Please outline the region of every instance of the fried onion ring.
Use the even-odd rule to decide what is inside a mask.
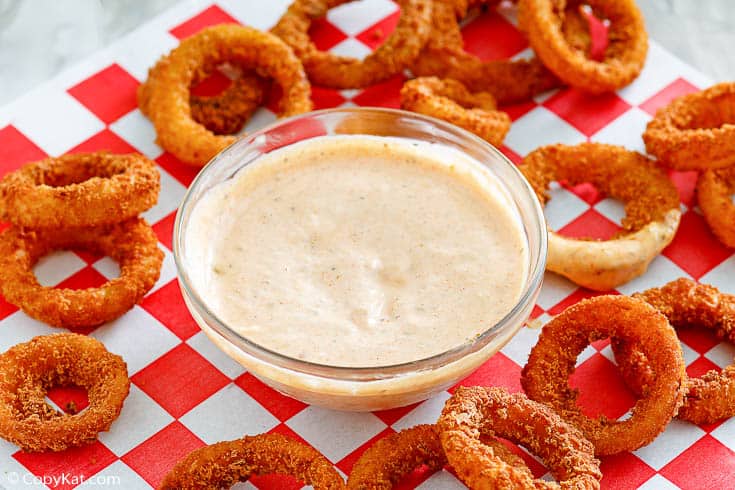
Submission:
[[[426,464],[430,472],[437,471],[448,463],[435,425],[419,425],[402,431],[379,440],[364,452],[352,468],[346,487],[351,490],[390,490],[414,469]],[[490,446],[497,457],[520,472],[525,472],[530,476],[531,472],[520,457],[508,449],[505,445],[491,437],[482,437],[482,444]]]
[[[699,175],[697,186],[697,193],[699,206],[705,219],[715,236],[724,244],[735,249],[735,205],[732,200],[732,196],[735,191],[735,166],[722,169],[708,170]]]
[[[433,76],[458,80],[471,90],[477,92],[490,92],[501,105],[528,100],[535,95],[559,86],[559,81],[536,57],[529,60],[502,60],[484,61],[465,50],[458,18],[464,17],[467,12],[467,1],[458,1],[434,2],[434,9],[432,19],[432,30],[427,44],[411,66],[411,71],[418,76]]]
[[[239,132],[265,99],[265,92],[263,80],[255,74],[241,76],[232,81],[231,85],[218,95],[210,96],[202,96],[190,95],[191,114],[193,119],[217,135],[231,135]]]
[[[449,461],[463,482],[473,488],[598,489],[601,475],[592,444],[573,426],[565,422],[548,407],[530,400],[520,393],[510,394],[504,388],[460,387],[447,402],[437,424],[439,428],[442,445]],[[478,436],[483,431],[490,432],[525,446],[541,458],[559,483],[537,480],[528,472],[505,463],[492,449],[481,442]]]
[[[295,0],[272,31],[289,45],[302,61],[312,83],[319,86],[340,89],[349,89],[362,88],[381,82],[401,72],[416,58],[428,38],[431,28],[431,19],[433,4],[440,3],[429,0],[395,0],[401,7],[400,19],[395,29],[385,42],[363,60],[340,56],[327,52],[319,51],[309,37],[309,29],[313,20],[324,17],[329,9],[355,0]]]
[[[341,490],[345,488],[344,480],[329,461],[318,451],[291,438],[278,434],[262,434],[255,436],[247,436],[238,440],[217,443],[194,450],[175,465],[159,486],[159,490],[192,490],[206,488],[229,488],[236,483],[246,481],[253,475],[263,475],[276,473],[290,475],[311,486],[316,490]]]
[[[218,136],[193,119],[190,104],[190,87],[202,79],[219,65],[228,62],[244,69],[255,69],[258,75],[274,80],[283,91],[279,116],[286,117],[311,111],[310,86],[302,66],[289,47],[274,35],[247,27],[229,24],[222,24],[207,28],[181,42],[179,46],[158,61],[150,71],[148,79],[138,92],[138,99],[141,109],[151,120],[156,129],[158,143],[180,160],[193,165],[202,166],[223,149],[235,141],[235,136]]]
[[[96,227],[53,229],[25,230],[14,227],[5,230],[0,236],[0,290],[7,301],[18,306],[30,316],[53,326],[66,328],[93,327],[117,318],[133,307],[153,286],[159,277],[164,254],[158,247],[158,240],[153,230],[143,219],[135,218],[124,222]],[[33,267],[40,258],[53,250],[77,248],[108,256],[120,265],[120,277],[110,280],[98,288],[78,289],[65,289],[41,286],[34,274]]]
[[[71,154],[27,164],[15,171],[5,175],[0,182],[0,219],[23,227],[41,228],[100,225],[121,221],[134,217],[156,204],[160,187],[160,178],[155,163],[139,154],[116,155],[104,152],[81,154]]]
[[[527,35],[531,46],[546,66],[561,79],[569,85],[594,94],[612,91],[630,84],[640,73],[645,62],[648,48],[648,39],[642,14],[633,0],[586,0],[584,3],[590,6],[597,19],[608,19],[610,23],[608,34],[609,43],[601,62],[590,59],[586,50],[580,49],[565,38],[563,27],[567,5],[574,6],[579,5],[580,1],[552,0],[519,0],[519,26]]]
[[[565,180],[574,185],[590,181],[598,190],[625,203],[625,216],[622,221],[622,232],[614,239],[602,241],[570,239],[550,231],[547,269],[562,275],[587,288],[603,291],[611,289],[644,273],[650,263],[673,239],[680,221],[679,198],[678,192],[665,173],[655,163],[644,156],[621,147],[595,143],[586,143],[575,146],[553,145],[540,148],[526,156],[519,168],[533,188],[543,206],[548,200],[547,190],[551,182]]]
[[[674,328],[695,327],[714,330],[718,337],[727,339],[730,343],[735,343],[735,296],[723,293],[714,287],[697,283],[689,279],[681,278],[667,284],[660,288],[654,288],[632,296],[647,302],[666,316]],[[719,372],[712,370],[697,378],[688,378],[687,385],[688,390],[683,404],[678,413],[678,418],[698,424],[713,423],[720,419],[735,416],[735,362]],[[628,386],[638,395],[647,393],[653,383],[655,374],[645,356],[634,344],[616,340],[612,345],[620,371]]]
[[[643,136],[647,151],[658,158],[666,166],[680,170],[702,170],[727,167],[735,164],[735,82],[717,84],[703,91],[682,96],[674,100],[668,105],[658,110],[655,116],[648,124]]]
[[[648,444],[664,430],[683,402],[686,376],[682,352],[674,330],[663,315],[644,301],[624,296],[600,296],[582,301],[567,309],[546,324],[522,371],[521,384],[530,398],[549,405],[565,419],[576,426],[594,444],[596,455],[610,455],[637,449]],[[608,337],[634,345],[646,356],[655,375],[646,394],[635,403],[630,418],[621,421],[611,420],[603,416],[592,418],[584,415],[577,404],[578,390],[570,388],[568,378],[575,369],[577,356],[591,343]]]
[[[402,109],[420,113],[441,119],[474,133],[497,147],[501,145],[505,136],[510,129],[511,121],[509,115],[496,109],[496,104],[493,95],[486,92],[470,93],[462,83],[451,79],[442,80],[435,77],[421,77],[406,82],[401,90],[400,97]]]
[[[0,436],[27,451],[61,451],[70,447],[88,444],[96,440],[99,432],[107,431],[119,415],[130,386],[126,365],[122,358],[107,351],[102,343],[92,338],[70,332],[36,337],[28,342],[14,346],[0,356]],[[74,385],[87,389],[90,406],[80,413],[69,415],[58,412],[46,403],[45,396],[50,387]]]

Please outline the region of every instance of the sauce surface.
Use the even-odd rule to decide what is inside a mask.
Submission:
[[[230,180],[207,191],[194,208],[186,235],[186,254],[194,287],[218,318],[242,336],[266,348],[302,360],[338,366],[383,366],[422,359],[461,345],[500,321],[519,300],[527,274],[528,252],[520,221],[494,177],[475,160],[446,147],[410,140],[360,136],[331,136],[312,139],[272,152],[244,168]]]

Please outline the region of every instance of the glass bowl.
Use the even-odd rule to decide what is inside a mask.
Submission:
[[[174,255],[183,297],[193,317],[203,331],[220,349],[248,369],[251,374],[278,391],[304,402],[338,410],[373,411],[403,406],[426,399],[452,386],[475,370],[507,343],[519,330],[530,315],[542,283],[547,251],[547,232],[542,210],[532,189],[514,165],[498,150],[473,134],[439,120],[404,111],[374,108],[345,108],[314,112],[286,119],[237,141],[214,158],[199,174],[190,187],[178,211],[174,229]],[[439,143],[462,152],[480,162],[498,182],[506,202],[522,227],[528,250],[527,274],[519,300],[503,319],[466,343],[434,356],[396,365],[361,367],[347,367],[318,364],[282,355],[244,338],[219,319],[208,307],[192,280],[186,236],[192,212],[203,195],[214,186],[225,181],[264,154],[294,143],[320,136],[337,134],[384,136]]]

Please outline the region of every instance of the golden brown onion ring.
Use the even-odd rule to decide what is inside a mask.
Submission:
[[[505,136],[510,129],[511,121],[507,113],[496,110],[495,98],[488,92],[470,93],[462,83],[455,80],[447,79],[442,80],[435,77],[421,77],[405,82],[400,94],[402,109],[420,113],[444,120],[476,134],[497,147],[501,146]]]
[[[668,105],[658,110],[654,118],[649,122],[643,137],[647,151],[658,158],[664,165],[679,170],[703,170],[727,167],[735,165],[735,81],[715,85],[703,91],[682,96],[674,100]]]
[[[549,405],[563,418],[576,426],[594,445],[596,455],[610,455],[637,449],[648,444],[664,430],[683,402],[686,376],[682,352],[674,330],[663,315],[644,301],[624,296],[600,296],[582,301],[567,309],[545,325],[522,373],[521,384],[530,398]],[[591,343],[606,338],[632,345],[646,356],[655,375],[654,381],[648,385],[648,390],[634,405],[630,418],[621,421],[611,420],[603,416],[592,418],[584,415],[576,402],[579,392],[569,386],[569,377],[575,368],[578,355]]]
[[[731,199],[735,191],[735,166],[727,168],[708,170],[699,175],[697,186],[697,195],[699,206],[705,219],[715,236],[724,244],[735,249],[735,205]]]
[[[428,38],[431,28],[431,19],[433,4],[438,3],[431,0],[395,0],[401,7],[400,19],[397,26],[385,42],[363,60],[341,56],[318,50],[309,37],[309,29],[313,20],[324,17],[331,8],[347,3],[354,0],[295,0],[274,28],[272,32],[284,40],[302,61],[312,83],[319,86],[341,89],[363,88],[383,81],[401,72],[416,58]]]
[[[430,471],[437,471],[448,463],[435,425],[419,425],[391,435],[379,440],[364,452],[352,468],[346,487],[351,490],[390,490],[412,471],[425,464]],[[523,460],[495,438],[483,434],[481,440],[484,445],[491,447],[497,457],[520,472],[531,473]]]
[[[418,76],[433,76],[458,80],[472,91],[492,93],[500,105],[529,100],[535,95],[559,86],[559,80],[535,58],[528,60],[502,60],[484,61],[465,50],[458,18],[463,18],[467,12],[467,2],[459,0],[453,2],[435,2],[434,11],[432,18],[432,32],[426,45],[410,68]]]
[[[126,365],[122,358],[107,351],[102,343],[92,338],[70,332],[36,337],[28,342],[14,346],[0,356],[0,436],[27,451],[61,451],[70,447],[88,444],[96,440],[99,432],[107,431],[119,415],[130,386]],[[59,413],[46,403],[45,396],[50,387],[74,385],[87,390],[89,405],[83,412],[73,415]]]
[[[565,38],[563,26],[568,5],[579,5],[579,1],[553,0],[519,0],[519,26],[527,35],[531,46],[546,66],[562,80],[571,86],[596,94],[615,90],[631,83],[640,73],[645,62],[648,48],[648,39],[643,17],[634,0],[588,0],[583,2],[591,7],[595,16],[599,19],[609,19],[608,37],[609,41],[604,57],[600,62],[590,59],[586,50],[580,49]]]
[[[125,222],[95,227],[55,229],[23,230],[12,226],[0,235],[0,290],[7,301],[18,306],[30,316],[53,326],[68,328],[91,327],[113,320],[132,308],[153,286],[159,277],[164,253],[159,249],[156,235],[144,219],[134,218]],[[40,258],[52,251],[76,248],[108,256],[120,265],[120,277],[110,280],[98,288],[78,289],[66,289],[40,286],[32,268]]]
[[[239,25],[222,24],[207,28],[184,40],[149,71],[149,77],[138,93],[139,104],[142,110],[151,120],[156,129],[158,143],[180,160],[193,165],[202,166],[223,149],[235,141],[234,136],[218,136],[193,119],[190,104],[190,88],[209,74],[219,65],[228,62],[246,70],[255,69],[258,75],[273,80],[283,91],[279,116],[286,117],[311,111],[310,87],[302,66],[289,47],[274,35]]]
[[[512,394],[501,388],[460,387],[447,402],[437,424],[439,428],[442,445],[449,461],[461,479],[471,488],[524,488],[547,489],[557,488],[568,489],[598,489],[601,475],[592,444],[574,427],[563,420],[549,408],[526,398],[522,393]],[[484,445],[479,438],[481,432],[488,432],[523,445],[540,457],[559,483],[535,480],[530,473],[504,462],[495,452],[494,448]]]
[[[194,450],[175,465],[159,486],[159,490],[196,490],[204,488],[229,488],[236,483],[247,481],[252,475],[281,474],[292,476],[317,490],[343,490],[345,486],[344,480],[325,457],[314,449],[291,438],[276,434],[262,434],[255,436],[249,436],[233,441],[221,442]]]
[[[653,288],[632,296],[648,303],[665,315],[674,328],[691,327],[711,329],[719,336],[735,344],[735,296],[723,293],[711,286],[697,283],[689,279],[682,278],[667,284],[660,288]],[[697,378],[687,378],[687,393],[683,404],[678,413],[678,418],[699,424],[706,423],[713,423],[723,418],[735,416],[735,362],[726,367],[720,372],[712,370]],[[616,340],[611,343],[620,371],[628,386],[639,395],[647,393],[654,382],[655,374],[644,354],[632,343]]]
[[[540,148],[526,156],[519,168],[534,189],[542,205],[549,199],[547,191],[552,181],[566,181],[574,185],[590,181],[600,191],[625,203],[625,216],[622,221],[623,232],[611,240],[600,241],[571,239],[550,231],[547,269],[565,276],[576,283],[594,290],[609,290],[644,273],[650,263],[673,239],[680,221],[679,198],[678,192],[665,173],[655,163],[644,156],[621,147],[595,143],[586,143],[575,146],[553,145]]]
[[[118,155],[101,152],[97,153],[70,154],[27,164],[15,171],[5,175],[0,182],[0,219],[25,227],[40,228],[105,225],[134,217],[156,204],[160,187],[160,177],[155,163],[139,154]]]

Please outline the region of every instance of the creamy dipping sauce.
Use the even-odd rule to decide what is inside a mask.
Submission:
[[[307,140],[267,154],[206,193],[193,209],[186,238],[187,260],[191,265],[191,280],[197,292],[219,320],[244,337],[265,348],[297,359],[337,366],[383,366],[422,359],[464,344],[501,320],[518,302],[528,274],[528,248],[521,223],[493,175],[478,162],[447,147],[412,140],[362,136],[329,136]]]

